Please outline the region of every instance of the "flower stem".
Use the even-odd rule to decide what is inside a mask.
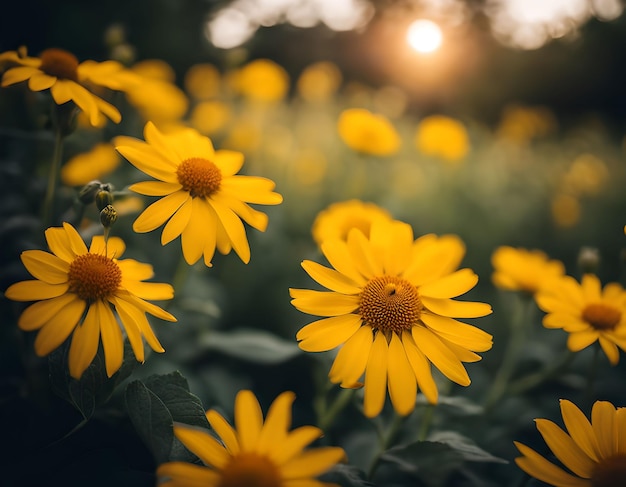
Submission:
[[[341,389],[330,406],[323,411],[318,422],[318,427],[325,432],[331,427],[337,417],[351,401],[357,389]]]
[[[594,346],[592,361],[587,374],[587,378],[584,398],[584,402],[591,405],[593,402],[593,397],[594,385],[597,374],[599,362],[600,352],[601,347],[597,341]]]
[[[42,212],[42,221],[44,228],[48,228],[53,223],[52,220],[54,213],[54,207],[57,184],[61,165],[63,142],[63,131],[61,125],[58,123],[54,123],[54,144],[53,155],[49,172],[46,192]]]
[[[373,459],[368,472],[368,478],[371,480],[379,465],[382,455],[392,446],[393,446],[401,429],[402,424],[404,423],[405,417],[398,414],[395,411],[393,418],[388,428],[381,436],[380,447]]]
[[[436,405],[434,404],[428,404],[425,408],[417,435],[417,441],[424,441],[428,435],[434,416]]]
[[[510,385],[507,392],[511,395],[518,395],[529,390],[558,375],[568,367],[575,355],[572,351],[567,350],[558,361],[554,362],[552,366],[521,378]]]

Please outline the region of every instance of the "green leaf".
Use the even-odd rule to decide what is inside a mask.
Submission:
[[[367,481],[366,474],[361,470],[354,466],[345,464],[336,464],[333,468],[321,475],[320,474],[319,480],[323,482],[337,484],[342,487],[374,487],[373,483]]]
[[[130,417],[139,435],[152,453],[157,463],[162,463],[166,461],[182,461],[193,462],[198,459],[185,448],[173,434],[173,421],[209,429],[209,425],[205,415],[205,410],[199,398],[190,392],[187,380],[177,371],[163,375],[151,375],[143,381],[138,380],[130,383],[126,391],[126,406]]]
[[[266,364],[278,364],[286,361],[296,356],[301,352],[295,341],[288,341],[266,331],[251,329],[239,329],[232,332],[211,331],[202,337],[201,343],[205,349],[213,350],[236,358],[252,362]]]
[[[494,456],[481,448],[470,439],[454,431],[442,431],[433,433],[429,438],[429,441],[442,443],[452,448],[456,454],[460,455],[461,459],[465,461],[476,462],[485,462],[506,464],[508,461],[499,457]]]
[[[470,416],[482,414],[484,410],[483,406],[476,403],[466,397],[458,396],[439,396],[436,407],[445,409],[457,416]],[[423,394],[419,394],[416,403],[417,405],[426,406],[431,405]]]

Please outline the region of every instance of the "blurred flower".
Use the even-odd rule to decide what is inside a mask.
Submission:
[[[43,51],[39,57],[21,56],[16,50],[2,53],[2,60],[18,65],[7,70],[2,79],[3,88],[26,80],[31,91],[41,91],[49,89],[56,104],[60,105],[73,101],[89,118],[90,124],[96,126],[102,124],[102,114],[116,123],[120,123],[121,115],[116,108],[92,92],[94,87],[103,87],[115,90],[127,91],[137,86],[138,80],[120,63],[111,60],[100,63],[90,60],[79,63],[77,58],[70,52],[55,48],[50,48]]]
[[[296,87],[298,94],[307,101],[313,103],[325,101],[329,100],[337,91],[342,81],[342,75],[340,70],[334,63],[327,61],[321,61],[308,65],[302,72],[297,80]]]
[[[390,121],[382,115],[375,114],[365,109],[354,108],[345,110],[340,114],[337,127],[340,136],[346,145],[355,151],[367,154],[382,156],[387,156],[395,154],[399,149],[401,142],[400,138],[396,130]]]
[[[184,78],[184,85],[185,89],[190,96],[197,100],[207,100],[216,97],[220,92],[221,76],[219,71],[214,65],[207,63],[199,63],[191,66],[187,71]]]
[[[433,115],[423,118],[418,124],[415,136],[415,143],[417,148],[420,152],[429,156],[438,157],[450,162],[456,162],[462,160],[467,154],[470,148],[469,138],[465,126],[460,122],[452,118],[440,115]]]
[[[613,366],[619,362],[618,347],[626,351],[626,293],[621,285],[615,282],[607,284],[602,290],[599,278],[592,274],[584,274],[580,284],[572,277],[566,276],[553,280],[534,296],[538,305],[547,315],[542,319],[545,328],[559,328],[569,333],[567,344],[570,351],[577,352],[597,341]]]
[[[575,197],[571,195],[562,193],[554,196],[551,205],[551,210],[552,216],[556,224],[560,227],[566,228],[574,226],[580,220],[581,208],[579,200]]]
[[[378,219],[382,219],[386,221],[392,221],[392,216],[388,211],[371,202],[365,202],[355,199],[345,201],[332,203],[326,208],[318,213],[312,225],[312,235],[315,242],[319,245],[327,239],[332,238],[346,240],[349,232],[353,228],[357,228],[369,239],[372,223]]]
[[[596,195],[602,191],[604,185],[610,177],[608,169],[604,161],[592,154],[586,153],[580,155],[574,160],[563,178],[563,190],[575,196],[589,195],[590,196]]]
[[[286,95],[288,91],[290,82],[288,73],[278,64],[268,59],[258,59],[248,63],[242,67],[236,72],[232,81],[234,84],[233,88],[239,93],[251,101],[266,102],[275,102],[283,99]]]
[[[302,312],[325,317],[302,328],[296,335],[300,348],[309,352],[328,351],[341,345],[329,374],[330,380],[346,388],[361,387],[359,380],[364,373],[364,414],[368,417],[378,416],[384,405],[387,387],[394,407],[400,415],[407,415],[414,409],[418,385],[431,404],[438,401],[438,391],[431,372],[431,362],[449,379],[465,387],[471,382],[462,362],[475,362],[482,358],[475,353],[490,350],[493,338],[484,331],[455,319],[481,317],[491,313],[491,307],[486,303],[456,301],[452,299],[465,293],[476,285],[478,277],[470,268],[456,270],[465,252],[464,245],[458,237],[451,235],[439,237],[432,234],[423,236],[414,241],[411,227],[403,222],[377,220],[372,225],[369,239],[358,229],[352,228],[346,240],[328,239],[322,243],[321,250],[333,269],[308,260],[303,261],[302,266],[311,277],[331,292],[297,289],[290,289],[293,305]]]
[[[251,154],[258,150],[261,145],[261,127],[254,121],[245,117],[242,117],[234,121],[221,145],[226,149],[230,149],[240,151],[247,154]]]
[[[626,408],[616,408],[608,401],[597,401],[593,404],[590,422],[579,408],[571,402],[563,399],[559,403],[566,431],[548,419],[535,419],[536,426],[552,453],[571,473],[547,460],[534,450],[518,442],[513,442],[522,456],[515,459],[517,466],[531,476],[550,485],[561,487],[610,487],[622,485],[626,476],[626,453],[624,449],[624,438],[626,434]]]
[[[508,246],[501,246],[496,249],[492,255],[491,261],[494,268],[492,279],[495,286],[505,290],[522,291],[532,294],[536,293],[545,282],[553,278],[563,276],[565,272],[564,264],[557,260],[550,260],[544,252],[535,249],[529,250],[522,248],[515,248]]]
[[[500,122],[496,130],[496,135],[501,138],[521,145],[525,145],[534,139],[540,137],[545,136],[556,130],[557,122],[553,113],[549,108],[540,106],[533,107],[516,104],[512,104],[504,108]]]
[[[146,319],[146,313],[168,321],[177,321],[173,315],[145,300],[165,300],[173,298],[173,288],[169,284],[141,282],[153,276],[152,266],[132,259],[118,260],[125,249],[124,242],[117,237],[110,237],[107,244],[102,236],[94,236],[89,250],[76,230],[67,222],[61,227],[47,228],[45,235],[51,253],[40,250],[26,250],[20,256],[25,267],[36,279],[13,284],[4,292],[7,298],[17,301],[38,301],[25,309],[18,320],[18,327],[25,331],[39,330],[34,343],[35,351],[39,356],[46,356],[61,345],[72,334],[69,352],[69,370],[72,377],[79,379],[95,357],[101,336],[104,350],[107,375],[111,377],[121,367],[123,360],[124,339],[118,318],[127,335],[136,358],[140,362],[144,362],[143,337],[155,352],[165,352]]]
[[[139,233],[149,232],[166,223],[161,236],[161,242],[164,246],[180,235],[183,255],[188,264],[194,264],[204,255],[205,265],[210,266],[216,247],[222,253],[227,255],[233,248],[245,264],[250,261],[250,250],[242,220],[258,230],[265,231],[268,223],[267,215],[252,208],[247,203],[274,205],[282,203],[282,195],[273,192],[276,183],[266,178],[236,175],[243,165],[244,157],[241,153],[223,150],[214,151],[211,140],[191,128],[167,134],[161,133],[152,122],[148,122],[144,130],[145,142],[129,137],[117,137],[115,142],[117,150],[136,167],[157,180],[135,183],[128,188],[142,195],[163,197],[147,208],[134,222],[133,229]]]
[[[279,487],[315,486],[319,487],[335,485],[321,482],[313,479],[346,458],[343,449],[338,447],[321,447],[303,451],[306,446],[322,436],[322,430],[313,426],[302,426],[290,432],[291,420],[291,406],[296,396],[291,392],[284,392],[278,396],[269,408],[265,421],[258,401],[250,390],[242,390],[237,393],[234,411],[236,430],[218,411],[210,410],[205,415],[222,442],[207,430],[174,422],[174,435],[203,462],[204,466],[183,462],[172,462],[161,464],[157,470],[160,485],[166,487],[185,487],[189,486],[222,487],[256,486]]]
[[[192,126],[204,135],[211,135],[224,129],[231,117],[231,111],[228,104],[218,101],[204,101],[196,105],[192,110],[190,116],[190,122]]]
[[[95,145],[90,151],[76,155],[69,160],[62,166],[60,176],[63,183],[69,186],[80,186],[85,185],[93,180],[100,179],[114,171],[119,165],[121,159],[111,143],[103,142]]]
[[[167,123],[179,121],[187,112],[189,105],[189,101],[186,95],[175,83],[175,75],[173,69],[165,62],[161,60],[144,60],[132,66],[131,70],[140,77],[141,81],[134,89],[127,91],[127,99],[139,112],[145,121],[149,120],[162,126]]]

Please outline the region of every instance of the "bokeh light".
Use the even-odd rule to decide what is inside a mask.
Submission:
[[[430,53],[435,51],[441,46],[443,38],[441,28],[434,22],[427,19],[418,19],[411,24],[407,31],[407,41],[412,48],[421,53]]]

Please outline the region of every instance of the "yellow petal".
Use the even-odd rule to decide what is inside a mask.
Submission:
[[[35,301],[53,298],[63,295],[69,290],[69,283],[57,284],[50,284],[37,280],[30,280],[28,281],[22,281],[11,285],[5,292],[6,297],[12,300],[19,301]]]
[[[70,375],[76,379],[80,379],[83,373],[93,361],[98,349],[100,335],[99,316],[98,311],[96,306],[90,306],[83,322],[77,326],[73,333],[68,358]]]
[[[97,126],[99,119],[99,112],[98,107],[94,100],[95,96],[82,86],[70,80],[59,79],[50,89],[52,96],[57,104],[62,104],[66,102],[67,95],[70,94],[71,98],[78,107],[84,112],[92,126]]]
[[[383,265],[385,274],[394,276],[401,275],[410,263],[412,253],[413,235],[413,231],[410,225],[402,222],[392,222],[391,224],[375,221],[372,225],[370,232],[370,239],[374,248],[380,247],[383,261]]]
[[[415,376],[408,361],[402,342],[396,333],[392,333],[389,345],[388,362],[388,387],[391,400],[394,407],[398,414],[404,416],[409,414],[414,410],[417,392],[417,385]]]
[[[322,447],[307,451],[289,461],[281,466],[281,473],[286,480],[310,477],[314,477],[323,473],[346,457],[343,449],[338,447]]]
[[[457,301],[450,299],[443,299],[433,298],[425,296],[421,296],[422,304],[431,312],[440,315],[455,318],[473,318],[485,316],[491,314],[492,310],[489,304],[477,302]]]
[[[419,388],[431,404],[436,404],[438,400],[438,390],[432,375],[431,367],[430,363],[426,357],[415,343],[411,334],[407,329],[403,333],[402,340],[407,358],[416,378]]]
[[[189,197],[172,216],[166,224],[161,235],[161,244],[164,246],[182,234],[190,221],[193,211],[193,203],[194,199]]]
[[[35,353],[40,356],[46,356],[61,345],[67,339],[78,323],[82,316],[86,306],[84,301],[76,299],[69,303],[46,323],[39,331],[34,342]]]
[[[126,249],[126,246],[124,242],[121,238],[115,236],[111,236],[106,244],[103,235],[97,235],[92,238],[92,240],[89,251],[91,254],[105,255],[110,258],[120,258]]]
[[[60,296],[35,303],[26,308],[19,317],[18,322],[19,328],[25,331],[32,331],[40,328],[60,312],[74,301],[79,299],[75,294],[67,293]]]
[[[33,73],[29,79],[28,84],[30,90],[35,92],[44,90],[49,88],[54,85],[57,80],[56,76],[50,76],[45,73],[40,71],[41,72]]]
[[[74,227],[68,223],[63,223],[63,230],[67,238],[70,247],[75,256],[87,254],[88,250],[82,237]]]
[[[282,203],[283,199],[281,195],[273,191],[275,184],[272,180],[260,177],[244,176],[234,176],[230,177],[224,177],[221,183],[220,188],[224,193],[241,201],[254,204],[275,205]]]
[[[174,435],[184,444],[187,449],[193,453],[207,466],[213,466],[220,469],[228,462],[230,456],[224,447],[205,430],[200,428],[186,425],[179,423],[174,423]]]
[[[280,394],[272,403],[267,413],[267,415],[258,439],[256,450],[257,452],[266,454],[273,450],[282,448],[282,441],[290,427],[292,415],[291,413],[293,401],[295,400],[295,394],[289,390]]]
[[[188,192],[183,191],[179,191],[162,198],[158,200],[145,209],[141,215],[137,218],[133,224],[133,230],[139,233],[144,233],[152,231],[160,226],[171,217],[190,196]]]
[[[598,340],[602,349],[608,358],[610,363],[614,366],[618,364],[619,360],[619,351],[615,343],[606,338],[600,333]]]
[[[308,260],[304,260],[301,264],[305,271],[317,282],[323,286],[333,291],[344,294],[359,294],[363,289],[353,281],[344,275],[333,269],[330,269],[315,262]]]
[[[478,276],[470,269],[462,269],[439,279],[430,282],[419,287],[420,296],[426,296],[434,298],[453,298],[461,295],[467,292],[477,284],[478,280]]]
[[[239,444],[236,433],[232,426],[215,410],[210,410],[206,412],[206,417],[212,427],[219,436],[225,446],[227,451],[232,455],[236,455],[240,450]]]
[[[337,383],[341,383],[343,387],[349,387],[358,381],[365,371],[373,341],[373,334],[371,326],[361,326],[357,331],[340,349],[329,372],[329,377],[332,382]]]
[[[584,295],[585,302],[593,302],[600,301],[602,296],[600,279],[596,275],[592,274],[584,274],[581,280],[581,288]]]
[[[333,292],[327,292],[310,290],[294,289],[290,289],[290,296],[293,298],[291,302],[293,306],[302,312],[319,316],[336,316],[351,313],[357,309],[359,304],[359,297],[352,295],[345,295]]]
[[[360,328],[362,320],[360,316],[355,314],[348,314],[319,320],[303,327],[296,335],[296,339],[300,341],[299,346],[303,351],[314,352],[327,351],[333,349],[347,341]]]
[[[554,454],[561,462],[566,467],[579,477],[590,478],[595,464],[579,447],[574,440],[553,422],[545,419],[537,419],[535,421],[537,428],[543,437],[547,445]]]
[[[434,332],[440,336],[469,350],[482,352],[491,349],[492,345],[492,337],[491,335],[476,327],[450,318],[423,312],[421,318],[425,325]]]
[[[366,367],[365,377],[364,402],[364,413],[366,417],[372,418],[378,415],[381,411],[384,405],[386,396],[388,357],[389,352],[387,342],[383,333],[377,333],[374,339],[369,355]]]
[[[101,301],[97,301],[91,306],[96,306],[98,315],[100,319],[100,330],[105,358],[105,366],[107,374],[109,378],[122,367],[124,352],[124,339],[119,325],[111,309],[109,304]]]
[[[414,326],[411,331],[414,341],[419,348],[433,364],[436,367],[447,377],[458,384],[464,386],[468,386],[471,381],[463,365],[455,354],[443,344],[435,334],[426,328],[421,326]]]
[[[560,405],[564,423],[570,436],[589,458],[596,462],[599,460],[599,447],[592,427],[589,421],[581,410],[570,401],[566,400],[560,400]]]
[[[178,178],[176,172],[178,165],[171,161],[165,158],[151,147],[146,144],[141,146],[137,144],[130,145],[116,146],[116,150],[134,166],[141,171],[154,178],[167,183],[174,184],[179,184]]]
[[[215,215],[211,208],[203,198],[192,198],[192,208],[189,216],[189,220],[182,233],[182,239],[181,241],[184,257],[187,263],[191,265],[199,260],[203,253],[208,241],[212,242],[215,238]]]
[[[263,418],[260,406],[256,398],[252,392],[248,390],[243,390],[237,393],[235,400],[235,423],[239,441],[240,447],[242,451],[254,451],[256,447],[263,423]]]
[[[358,229],[354,228],[349,231],[347,239],[347,245],[353,260],[360,274],[366,277],[371,278],[382,275],[383,272],[382,261],[378,260],[365,235]]]
[[[66,262],[71,263],[77,255],[72,249],[66,232],[63,228],[55,227],[50,227],[45,231],[45,235],[48,246],[52,253]],[[87,250],[85,246],[85,253]]]
[[[244,163],[244,154],[239,152],[228,150],[219,150],[214,153],[213,162],[218,166],[224,177],[228,177],[238,173]]]
[[[217,472],[201,466],[189,463],[181,462],[168,462],[158,466],[156,473],[159,478],[159,486],[168,487],[216,487],[221,479],[221,475]]]
[[[231,243],[232,247],[244,263],[248,263],[250,259],[250,249],[243,224],[239,218],[229,207],[225,206],[220,198],[219,193],[209,198],[209,202],[217,215],[217,217],[223,226]]]
[[[168,300],[173,298],[174,294],[173,288],[170,284],[164,283],[143,282],[126,280],[124,287],[131,293],[142,299],[151,300]]]
[[[518,442],[513,442],[523,456],[515,459],[515,463],[527,474],[551,485],[559,487],[591,487],[588,480],[575,477],[548,461],[532,449]]]
[[[616,439],[613,433],[616,427],[615,422],[615,408],[609,401],[596,401],[593,406],[591,422],[594,433],[598,443],[599,451],[601,458],[608,458],[617,452],[617,446]]]
[[[597,341],[599,335],[598,331],[594,329],[589,328],[586,330],[581,332],[577,332],[569,334],[567,341],[567,345],[568,349],[574,352],[579,351],[587,347],[596,341]]]
[[[346,243],[337,239],[323,241],[321,245],[321,250],[326,258],[333,268],[353,281],[358,285],[361,286],[365,285],[367,281],[359,271],[349,250]]]
[[[153,122],[148,121],[144,127],[144,137],[147,143],[155,149],[157,154],[164,160],[166,161],[169,168],[175,167],[184,160],[176,149],[176,139],[160,132]]]
[[[10,69],[5,72],[2,78],[2,87],[4,87],[24,81],[28,79],[32,76],[42,72],[40,70],[34,67],[26,66],[19,66]]]
[[[182,189],[182,185],[178,182],[148,181],[141,182],[130,185],[128,189],[145,196],[166,196]]]
[[[615,417],[615,428],[613,432],[614,439],[614,443],[617,444],[617,453],[624,455],[626,454],[626,408],[621,407],[616,410]]]
[[[114,297],[113,302],[117,311],[125,324],[131,322],[131,321],[135,323],[151,348],[157,353],[161,353],[165,351],[161,344],[154,333],[143,311],[137,308],[132,304],[122,299]],[[133,351],[140,362],[140,356],[134,348]],[[141,352],[143,354],[143,346]],[[131,341],[131,347],[133,344]]]
[[[124,259],[116,262],[122,272],[122,279],[123,284],[127,280],[131,280],[142,281],[154,277],[154,271],[152,265],[140,262],[133,259]]]
[[[295,429],[289,432],[286,438],[281,441],[280,448],[276,448],[269,452],[268,455],[276,464],[281,465],[300,454],[305,447],[322,436],[323,432],[317,427],[306,425]]]

